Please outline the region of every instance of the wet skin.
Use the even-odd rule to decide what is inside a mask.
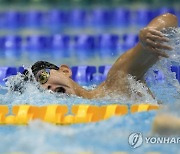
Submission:
[[[71,79],[72,73],[71,69],[66,65],[61,65],[58,70],[50,70],[50,75],[47,82],[41,86],[45,88],[55,92],[61,92],[76,95],[85,98],[90,99],[94,98],[103,97],[107,95],[115,92],[129,96],[131,95],[131,93],[128,84],[127,75],[129,74],[135,77],[135,79],[140,81],[146,84],[143,78],[148,69],[158,61],[161,57],[168,58],[168,56],[162,51],[167,50],[171,51],[171,47],[162,44],[169,41],[167,40],[160,31],[164,28],[173,27],[177,27],[177,18],[173,15],[168,13],[163,15],[162,15],[155,18],[143,29],[139,32],[139,41],[136,46],[131,49],[127,51],[117,59],[108,73],[107,78],[104,82],[99,85],[96,89],[92,90],[86,90],[79,85]],[[151,93],[150,91],[149,89],[149,93]]]

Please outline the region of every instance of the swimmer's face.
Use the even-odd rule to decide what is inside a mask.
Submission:
[[[65,65],[61,65],[59,68],[59,70],[51,69],[44,69],[38,72],[36,76],[36,80],[41,84],[43,88],[50,90],[54,92],[61,93],[71,94],[75,94],[75,91],[73,86],[73,82],[71,78],[72,72],[70,68],[69,67]]]

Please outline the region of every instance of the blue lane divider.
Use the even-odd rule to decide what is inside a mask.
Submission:
[[[98,27],[102,28],[106,28],[110,26],[120,27],[131,26],[131,24],[139,26],[145,26],[156,16],[165,13],[169,12],[175,14],[180,10],[169,7],[163,7],[156,9],[145,8],[141,8],[134,10],[124,8],[108,9],[101,8],[97,8],[90,10],[78,9],[80,8],[67,10],[60,9],[56,9],[43,11],[39,10],[17,11],[15,10],[0,12],[0,28],[9,29],[16,29],[25,27],[34,28],[41,29],[39,28],[45,27],[49,30],[53,32],[61,31],[64,28],[78,27],[81,28],[85,26],[91,26],[94,28]]]
[[[171,71],[176,73],[176,78],[180,83],[180,66],[172,66],[171,69]]]
[[[0,84],[3,85],[4,85],[5,82],[4,79],[12,75],[16,75],[17,73],[17,68],[15,67],[0,67]]]
[[[25,70],[23,66],[19,66],[21,67],[17,67],[17,72],[23,73],[24,69]]]
[[[53,35],[51,38],[50,46],[51,50],[51,53],[54,59],[57,59],[65,57],[70,57],[71,53],[70,52],[70,36],[66,35]]]
[[[96,54],[102,58],[107,57],[112,57],[117,56],[119,48],[120,43],[120,38],[122,37],[114,34],[91,35],[85,34],[84,34],[73,36],[75,35],[69,35],[59,34],[57,35],[32,35],[25,37],[13,35],[1,36],[0,39],[0,58],[8,58],[12,59],[21,58],[21,57],[26,51],[26,55],[28,55],[29,60],[36,61],[34,60],[39,60],[41,59],[48,60],[48,59],[44,59],[44,57],[54,58],[55,59],[67,57],[74,56],[81,60],[86,60],[90,58],[93,58]],[[128,37],[124,39],[124,43],[126,44],[126,49],[134,44],[134,43],[129,35]],[[125,51],[125,49],[122,50]]]
[[[62,35],[51,35],[53,36],[45,35],[32,35],[27,37],[23,37],[18,35],[14,35],[0,36],[0,58],[5,60],[14,59],[14,60],[22,58],[25,52],[26,57],[33,62],[37,60],[42,60],[57,59],[61,58],[74,57],[82,61],[85,61],[90,58],[94,58],[94,56],[98,56],[101,58],[113,58],[130,49],[136,45],[138,41],[138,34],[122,34],[124,35],[108,34],[95,35],[81,34],[76,36],[72,35],[66,35],[60,34]]]
[[[121,45],[123,50],[125,51],[135,46],[137,43],[139,39],[137,34],[125,34],[122,36],[123,40],[122,45]]]
[[[113,12],[112,21],[112,25],[116,27],[125,27],[129,25],[130,23],[130,19],[131,21],[130,16],[131,18],[131,13],[129,9],[119,8],[115,9]]]
[[[5,12],[0,12],[0,27],[1,29],[5,28],[5,24],[6,20],[5,16]]]
[[[73,28],[78,27],[84,27],[86,23],[87,19],[87,11],[80,9],[77,8],[77,9],[70,10],[69,14],[67,15],[69,15],[69,19],[68,24],[69,25],[73,26]]]
[[[94,66],[74,66],[70,69],[72,69],[72,79],[80,84],[85,84],[93,81],[93,74],[97,73],[96,72],[96,67]]]
[[[155,11],[155,15],[154,16],[160,15],[168,12],[169,13],[176,14],[176,12],[174,8],[164,7],[161,8],[156,10]]]
[[[25,19],[24,17],[24,26],[27,27],[32,27],[37,28],[41,27],[43,23],[42,24],[43,19],[43,15],[42,11],[36,10],[31,10],[24,13],[24,15]]]
[[[102,75],[101,78],[103,82],[105,80],[109,71],[112,66],[110,65],[105,65],[103,66],[99,66],[99,71],[98,69],[99,73],[103,74]]]
[[[84,65],[80,66],[75,66],[71,67],[72,71],[72,79],[82,85],[92,83],[98,84],[102,82],[106,79],[108,73],[111,67],[111,65],[107,65],[99,66],[97,71],[97,69],[96,66],[91,66]],[[18,71],[19,72],[21,73],[24,71],[24,67],[20,66],[22,67],[0,67],[0,84],[4,84],[5,83],[3,80],[3,79],[9,77],[7,76],[16,75]],[[148,82],[164,82],[165,77],[162,71],[158,70],[154,70],[154,75],[150,76],[147,77],[146,80]],[[176,73],[176,77],[179,82],[180,82],[180,66],[172,66],[171,69],[171,71]]]
[[[154,75],[155,80],[160,81],[164,80],[165,78],[164,73],[163,75],[162,71],[158,70],[154,70],[155,76]]]
[[[68,20],[68,16],[67,11],[63,10],[53,9],[54,10],[49,10],[47,13],[46,19],[47,19],[45,23],[46,23],[47,27],[49,27],[52,32],[55,32],[60,30],[64,28],[64,26],[67,26]]]
[[[131,21],[134,25],[138,25],[142,27],[146,26],[153,18],[154,17],[154,13],[153,10],[145,8],[141,8],[141,9],[136,10],[134,14],[135,14],[135,16],[133,20]]]
[[[112,14],[113,16],[112,12],[113,14],[112,10],[108,9],[105,9],[99,8],[100,9],[96,9],[92,10],[91,17],[91,24],[96,27],[106,27],[111,26],[112,20]]]
[[[165,78],[165,77],[162,71],[158,70],[154,70],[154,74],[152,74],[146,77],[145,80],[148,82],[158,82],[163,83]]]
[[[82,34],[84,35],[79,35],[74,37],[75,44],[74,47],[76,51],[75,51],[76,53],[75,54],[77,57],[78,58],[82,60],[87,59],[94,57],[95,47],[96,47],[95,42],[95,37],[91,35],[90,35]]]
[[[5,21],[4,19],[5,25],[4,29],[5,28],[14,29],[20,28],[23,22],[23,15],[22,13],[18,11],[15,11],[11,10],[13,11],[8,11],[4,13],[4,17]]]
[[[146,81],[148,81],[163,82],[164,82],[165,78],[166,78],[162,71],[160,70],[154,70],[154,75],[150,76],[149,75],[146,79]],[[109,71],[111,67],[111,65],[106,65],[102,66],[99,66],[99,73],[101,73],[101,77],[97,76],[98,77],[94,77],[95,81],[99,79],[101,80],[101,82],[105,80]],[[171,69],[171,71],[176,73],[176,78],[180,83],[180,66],[172,66]]]
[[[46,56],[46,54],[49,50],[49,43],[48,43],[50,39],[49,37],[45,36],[38,35],[34,35],[32,36],[28,36],[26,39],[26,49],[28,53],[30,60],[39,60],[43,58],[43,56]]]
[[[14,35],[10,35],[6,36],[0,37],[0,43],[1,41],[0,50],[2,51],[1,53],[1,57],[9,59],[13,59],[20,58],[21,54],[22,42],[22,38],[20,36]]]
[[[112,57],[117,56],[118,52],[119,38],[119,36],[114,34],[115,35],[111,34],[102,34],[104,35],[99,35],[97,43],[99,55],[101,58],[110,57]]]
[[[178,25],[180,28],[180,10],[179,10],[175,12],[177,13],[176,14],[178,18]]]

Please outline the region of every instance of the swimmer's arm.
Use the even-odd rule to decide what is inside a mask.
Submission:
[[[119,57],[110,70],[108,74],[106,82],[109,80],[107,79],[112,77],[111,76],[119,71],[123,71],[124,73],[133,75],[138,80],[139,80],[143,79],[144,75],[149,68],[159,60],[159,56],[162,56],[167,57],[162,52],[160,53],[158,52],[164,50],[162,49],[166,49],[170,48],[159,43],[157,43],[158,47],[153,52],[151,49],[154,44],[151,44],[157,41],[164,41],[160,39],[167,39],[163,37],[158,37],[158,35],[163,28],[173,27],[177,27],[177,17],[173,15],[168,13],[157,17],[152,20],[146,28],[141,31],[140,30],[140,35],[144,33],[143,40],[139,40],[143,42],[145,38],[145,42],[146,44],[144,45],[140,42],[133,48],[129,50]],[[152,39],[156,40],[152,42],[148,42],[148,37]],[[152,37],[150,31],[154,31],[155,30],[154,35]],[[113,79],[108,81],[113,82]]]

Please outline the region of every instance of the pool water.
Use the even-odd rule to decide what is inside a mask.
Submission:
[[[120,117],[113,117],[108,120],[95,123],[85,124],[78,124],[66,126],[53,125],[39,121],[33,121],[27,126],[0,126],[0,153],[11,152],[24,152],[38,154],[52,152],[73,153],[88,152],[101,153],[103,154],[117,152],[121,151],[131,153],[139,153],[139,154],[147,152],[176,153],[180,153],[179,144],[148,144],[144,143],[141,147],[134,149],[128,144],[128,136],[134,132],[141,132],[145,136],[152,136],[157,135],[152,133],[152,126],[153,120],[157,112],[151,111],[152,112],[147,112],[132,114]],[[170,112],[180,117],[179,113],[180,95],[180,88],[179,83],[175,78],[175,74],[170,71],[170,66],[175,63],[179,65],[180,59],[179,49],[180,45],[178,41],[180,38],[180,29],[170,29],[166,34],[171,40],[170,45],[174,47],[169,59],[162,59],[146,74],[151,76],[153,68],[160,68],[166,76],[164,83],[150,81],[148,84],[156,97],[156,100],[152,99],[146,92],[143,98],[140,98],[140,102],[134,102],[133,98],[128,99],[122,96],[113,96],[101,99],[89,100],[74,96],[69,97],[65,95],[55,95],[46,91],[39,91],[36,86],[36,84],[29,84],[27,89],[23,94],[13,93],[9,91],[8,87],[1,88],[2,90],[0,97],[0,104],[4,104],[10,106],[20,104],[31,104],[40,106],[54,103],[59,104],[66,104],[69,106],[76,104],[91,104],[100,105],[116,103],[120,104],[143,103],[150,103],[157,104],[157,100],[162,101],[164,105],[169,106],[163,112]],[[144,91],[143,86],[131,78],[130,79],[133,88],[137,91]],[[19,77],[17,76],[10,79],[11,82],[7,82],[7,86],[9,86]],[[84,88],[92,89],[95,86],[91,85]],[[3,93],[3,89],[8,92]]]
[[[6,150],[14,152],[15,151],[24,151],[32,153],[57,152],[73,153],[74,152],[85,152],[87,151],[99,153],[107,153],[119,151],[129,151],[134,150],[128,144],[127,140],[129,133],[139,131],[143,133],[149,133],[153,117],[154,117],[155,113],[153,112],[150,113],[144,113],[140,114],[128,115],[124,117],[115,117],[108,120],[96,123],[66,126],[55,126],[45,123],[39,121],[35,121],[29,124],[29,126],[2,126],[0,136],[1,137],[0,152],[6,152]],[[146,150],[153,151],[146,146]]]

